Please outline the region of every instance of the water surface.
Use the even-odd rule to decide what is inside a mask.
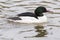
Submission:
[[[60,0],[0,0],[0,40],[60,40]],[[47,8],[49,10],[54,12],[52,13],[48,13],[44,14],[48,17],[48,23],[43,26],[36,25],[30,24],[23,24],[11,22],[8,22],[6,18],[9,17],[11,17],[12,15],[12,17],[17,15],[17,14],[28,11],[30,12],[34,12],[35,8],[39,6],[43,6]]]

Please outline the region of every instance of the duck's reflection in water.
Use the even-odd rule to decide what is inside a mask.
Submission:
[[[25,38],[29,38],[40,37],[46,37],[48,33],[46,29],[45,30],[44,26],[37,26],[39,25],[35,26],[34,27],[35,31],[34,29],[35,33],[37,33],[36,35],[28,36],[23,37]],[[31,31],[33,31],[32,29]],[[29,32],[30,32],[30,31],[29,30]]]
[[[46,29],[44,29],[44,26],[35,26],[36,32],[38,32],[38,34],[34,37],[44,37],[48,34],[47,33]]]

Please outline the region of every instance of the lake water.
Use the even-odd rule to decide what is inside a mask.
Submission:
[[[0,0],[0,40],[60,40],[60,0]],[[49,10],[54,12],[52,13],[48,13],[44,14],[48,17],[48,23],[47,23],[43,26],[36,25],[30,24],[22,24],[18,23],[10,22],[7,21],[7,17],[9,17],[13,16],[11,17],[15,16],[20,13],[25,12],[27,11],[32,12],[34,11],[36,7],[38,7],[39,6],[43,6],[47,8]]]

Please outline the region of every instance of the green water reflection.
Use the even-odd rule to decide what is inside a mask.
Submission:
[[[38,32],[38,34],[34,37],[45,37],[47,34],[46,28],[45,30],[43,26],[35,26],[36,32]]]

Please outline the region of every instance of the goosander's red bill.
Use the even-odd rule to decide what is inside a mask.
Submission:
[[[46,12],[52,13],[54,12],[49,10]]]

